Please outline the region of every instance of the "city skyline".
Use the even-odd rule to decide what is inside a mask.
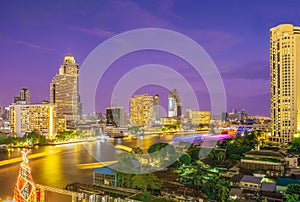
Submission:
[[[13,101],[13,97],[22,86],[30,89],[32,102],[37,103],[49,98],[49,85],[59,66],[62,59],[69,54],[73,55],[78,62],[80,66],[88,54],[100,43],[117,34],[134,29],[149,27],[163,28],[177,31],[190,37],[204,47],[214,61],[223,79],[227,94],[227,111],[231,111],[233,108],[244,109],[252,114],[269,115],[270,94],[269,89],[269,29],[283,23],[300,24],[296,10],[298,2],[290,1],[286,4],[280,4],[280,1],[274,1],[271,6],[266,2],[255,1],[239,3],[237,1],[223,2],[196,3],[190,5],[175,1],[164,1],[151,4],[146,2],[130,1],[122,1],[106,2],[92,2],[93,6],[80,2],[73,4],[66,2],[59,2],[55,4],[26,3],[20,2],[19,7],[9,2],[4,2],[1,10],[0,49],[2,53],[0,57],[0,64],[3,76],[1,80],[0,91],[0,106],[7,106]],[[131,54],[115,62],[106,73],[106,77],[101,82],[114,85],[118,77],[134,67],[154,61],[159,64],[164,64],[178,71],[187,77],[193,86],[197,86],[197,94],[201,99],[200,109],[205,110],[210,109],[209,99],[207,90],[201,78],[195,78],[190,70],[183,73],[182,68],[189,69],[189,64],[169,54],[143,51]],[[109,94],[111,87],[105,89],[98,89],[96,98],[97,102],[96,110],[104,112],[110,104],[109,100],[101,99]],[[148,93],[152,95],[160,94],[162,98],[167,96],[167,90],[156,86],[141,88],[136,94]],[[213,9],[220,15],[216,16],[210,12]],[[124,67],[122,71],[115,72],[119,67]],[[281,13],[276,12],[280,7]],[[214,6],[218,3],[219,7]]]

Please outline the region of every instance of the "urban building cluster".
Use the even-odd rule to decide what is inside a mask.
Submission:
[[[213,163],[204,161],[196,165],[191,165],[192,153],[185,151],[189,162],[185,165],[180,157],[177,163],[182,165],[178,172],[180,177],[173,182],[185,186],[190,179],[189,187],[182,192],[187,195],[186,191],[191,187],[199,187],[199,177],[204,176],[201,182],[210,182],[213,175],[230,182],[230,191],[227,197],[233,200],[249,200],[284,201],[284,195],[287,191],[289,186],[295,184],[300,185],[300,170],[298,166],[299,151],[290,154],[286,148],[300,134],[300,93],[299,89],[300,71],[300,27],[289,24],[283,24],[270,29],[270,111],[271,117],[249,115],[245,110],[235,110],[218,114],[212,114],[208,111],[203,111],[196,109],[187,109],[183,112],[184,107],[180,97],[180,93],[176,89],[169,91],[168,99],[167,115],[161,115],[161,96],[144,94],[132,96],[129,103],[129,113],[127,113],[123,106],[110,106],[106,108],[105,117],[101,113],[82,114],[82,110],[79,92],[78,74],[79,66],[72,55],[66,56],[57,73],[50,84],[50,100],[37,104],[30,103],[30,89],[21,88],[19,95],[14,97],[14,102],[7,107],[0,108],[1,122],[1,131],[8,131],[18,137],[33,131],[52,139],[61,131],[69,129],[75,129],[83,133],[97,135],[105,133],[111,137],[123,137],[124,133],[135,131],[136,133],[148,131],[153,132],[157,128],[164,132],[198,132],[202,129],[209,131],[211,127],[216,132],[228,135],[229,140],[222,145],[222,138],[219,145],[208,156]],[[36,200],[37,195],[33,194],[34,189],[25,153],[15,191],[15,198],[27,197],[26,201],[32,201]],[[93,189],[96,185],[106,190],[117,186],[118,176],[123,174],[105,166],[104,166],[93,171]],[[128,162],[137,167],[143,166],[141,162],[131,159],[126,159],[123,163]],[[215,165],[217,160],[223,167],[209,168],[202,165],[206,163]],[[82,185],[74,183],[68,187],[72,190],[80,190]],[[149,152],[143,160],[150,164],[151,155]],[[120,188],[118,189],[135,194],[135,190]],[[252,139],[245,140],[248,134],[253,135]],[[225,166],[224,160],[227,155],[229,160]],[[227,153],[230,149],[236,152],[229,155]],[[84,189],[88,190],[92,188],[86,185]],[[198,196],[203,200],[210,196],[203,197]],[[179,145],[176,149],[180,149],[183,145]],[[233,162],[237,164],[229,166],[228,165]],[[22,186],[25,182],[26,190]]]

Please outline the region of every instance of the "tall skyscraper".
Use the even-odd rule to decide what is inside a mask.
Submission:
[[[300,27],[297,27],[290,24],[282,24],[270,29],[270,65],[271,97],[271,119],[272,123],[271,128],[271,141],[282,143],[286,143],[292,141],[294,134],[300,130],[300,72]]]
[[[30,93],[29,89],[25,88],[21,88],[19,95],[20,96],[15,96],[14,99],[14,103],[18,103],[16,102],[21,101],[23,102],[24,100],[26,104],[30,104]]]
[[[169,92],[168,99],[168,117],[176,117],[180,118],[182,114],[182,103],[177,90],[175,88],[174,90]]]
[[[160,97],[159,95],[155,95],[154,97],[153,95],[153,124],[155,125],[159,125],[160,123],[160,106],[161,108],[160,103]]]
[[[149,96],[148,94],[144,94],[140,95],[137,95],[133,96],[130,100],[130,118],[131,124],[138,126],[150,126],[153,122],[153,110],[154,100],[153,96]]]
[[[75,61],[73,56],[68,55],[64,59],[63,63],[60,66],[59,71],[53,79],[50,85],[50,103],[57,105],[57,112],[58,116],[64,116],[66,119],[68,127],[72,127],[76,121],[80,119],[81,111],[81,105],[78,86],[78,77],[79,65]]]

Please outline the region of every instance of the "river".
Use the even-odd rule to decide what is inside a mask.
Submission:
[[[69,144],[63,145],[34,147],[31,152],[31,154],[40,153],[44,153],[47,155],[29,160],[32,175],[35,182],[36,183],[59,188],[63,188],[68,184],[76,182],[91,184],[92,182],[92,169],[82,170],[77,167],[78,164],[91,163],[99,161],[108,161],[115,160],[116,153],[121,152],[113,146],[117,144],[133,147],[139,147],[143,150],[146,151],[149,146],[157,142],[166,142],[170,143],[174,135],[157,136],[153,135],[151,136],[145,136],[134,138],[130,138],[107,140],[101,140],[93,142]],[[12,196],[19,169],[19,163],[13,163],[8,165],[0,166],[0,196]],[[20,149],[16,149],[9,154],[0,152],[0,160],[10,159],[20,156]]]

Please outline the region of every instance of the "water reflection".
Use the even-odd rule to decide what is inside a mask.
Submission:
[[[171,142],[173,135],[165,135],[163,136],[138,136],[133,138],[117,139],[106,141],[100,140],[96,142],[89,142],[81,144],[75,144],[55,146],[42,146],[33,148],[31,153],[34,154],[44,152],[46,152],[50,154],[41,157],[29,160],[29,162],[34,180],[37,183],[59,188],[63,188],[68,184],[76,182],[92,184],[92,169],[82,170],[75,166],[78,164],[91,163],[99,161],[111,161],[115,159],[116,154],[121,151],[115,149],[114,145],[119,144],[131,147],[139,147],[146,152],[149,146],[157,142]],[[0,167],[0,195],[13,195],[13,190],[17,177],[19,167],[19,163],[12,164]],[[0,152],[0,160],[18,157],[20,156],[20,149],[16,149],[8,154]]]

